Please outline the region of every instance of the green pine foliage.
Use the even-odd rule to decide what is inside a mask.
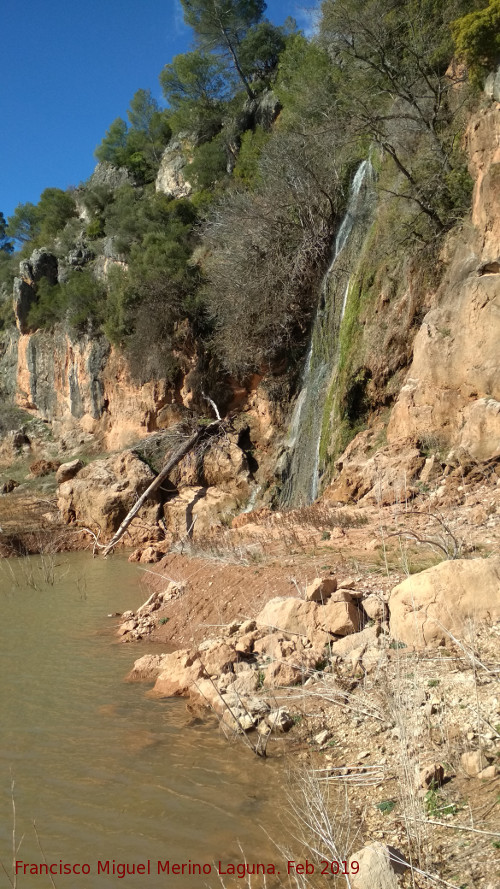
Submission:
[[[129,121],[128,125],[122,118],[117,118],[110,126],[102,142],[95,150],[95,156],[101,162],[106,162],[118,167],[125,167],[130,173],[136,183],[140,185],[153,181],[157,172],[163,149],[170,139],[171,131],[168,114],[162,110],[150,90],[139,89],[133,96],[127,115]]]
[[[475,81],[479,82],[485,73],[491,70],[500,63],[500,0],[490,0],[489,4],[483,8],[469,13],[455,21],[452,25],[452,32],[458,56],[465,61]]]
[[[63,323],[77,333],[96,332],[99,328],[101,322],[105,295],[103,286],[98,281],[89,269],[74,269],[64,282],[53,285],[46,278],[42,278],[37,285],[37,298],[30,310],[28,318],[29,325],[33,330],[42,327],[51,328],[58,323]]]

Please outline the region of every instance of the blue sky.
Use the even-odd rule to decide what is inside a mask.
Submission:
[[[158,78],[160,70],[175,55],[189,50],[193,34],[184,24],[179,0],[90,0],[80,3],[64,0],[13,0],[3,5],[0,33],[0,55],[3,81],[0,93],[0,116],[3,126],[0,142],[0,210],[9,217],[18,203],[37,202],[45,187],[67,188],[88,178],[95,165],[94,150],[112,121],[119,116],[124,117],[130,100],[138,88],[150,89],[161,100]],[[305,31],[310,30],[315,0],[267,0],[267,18],[280,25],[288,15],[294,16]]]

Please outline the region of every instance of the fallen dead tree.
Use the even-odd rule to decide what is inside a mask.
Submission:
[[[138,499],[117,530],[109,543],[102,548],[102,555],[106,556],[111,552],[122,537],[133,520],[145,502],[161,485],[168,477],[170,473],[184,457],[202,444],[206,444],[210,440],[225,430],[227,423],[219,417],[208,424],[199,424],[196,430],[186,439],[180,445],[174,452],[163,468],[153,481]]]

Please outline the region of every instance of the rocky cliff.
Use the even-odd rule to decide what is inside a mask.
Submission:
[[[471,119],[466,137],[471,173],[475,182],[471,217],[453,230],[444,242],[439,259],[444,269],[438,286],[422,285],[417,264],[405,266],[401,280],[394,282],[382,266],[370,270],[370,299],[363,302],[361,291],[381,217],[378,208],[368,232],[350,246],[354,259],[343,301],[335,362],[326,397],[322,424],[318,421],[316,467],[322,464],[322,489],[332,480],[327,497],[344,502],[364,497],[395,498],[400,487],[420,479],[425,457],[432,453],[439,459],[483,461],[500,454],[500,374],[498,346],[500,323],[500,105],[491,93]],[[182,419],[193,407],[194,358],[186,365],[176,386],[157,379],[141,386],[133,381],[125,358],[101,336],[69,334],[62,326],[30,333],[25,322],[37,276],[46,275],[50,257],[38,249],[29,261],[23,261],[16,286],[18,330],[3,334],[0,343],[1,390],[4,399],[50,422],[63,451],[70,452],[84,446],[93,452],[119,450]],[[280,479],[279,441],[286,436],[287,403],[272,404],[266,393],[266,381],[255,375],[244,387],[226,380],[233,395],[227,409],[243,416],[237,425],[237,446],[251,465],[242,478],[247,497],[253,482],[269,492]],[[203,475],[175,480],[179,487],[192,487],[180,499],[190,503],[200,486],[221,487],[241,505],[241,490],[232,490],[228,479],[211,477],[208,483]],[[351,437],[346,450],[340,432],[350,411],[362,418],[363,431]],[[172,527],[183,526],[183,518],[175,519],[172,506]],[[349,350],[356,360],[344,359]]]
[[[443,449],[463,447],[474,457],[481,460],[500,454],[500,354],[498,349],[500,320],[500,106],[496,103],[479,112],[472,120],[467,133],[470,169],[475,181],[471,224],[464,224],[447,245],[448,269],[442,284],[436,293],[415,339],[412,362],[389,422],[388,440],[427,436],[436,438]]]
[[[364,498],[390,503],[408,495],[416,481],[427,485],[429,468],[424,470],[424,458],[432,454],[443,467],[485,461],[500,454],[500,360],[498,346],[500,326],[500,104],[490,97],[471,118],[466,135],[470,174],[475,182],[471,216],[450,232],[436,260],[443,268],[438,287],[428,283],[417,263],[407,268],[405,277],[397,281],[370,268],[370,241],[380,223],[380,210],[353,276],[359,295],[355,313],[340,329],[340,353],[344,348],[350,362],[349,373],[337,371],[333,377],[321,445],[336,461],[325,470],[324,481],[332,480],[327,490],[327,497],[342,502]],[[340,456],[337,447],[340,429],[353,406],[363,427]],[[362,292],[368,270],[379,282],[367,299]]]

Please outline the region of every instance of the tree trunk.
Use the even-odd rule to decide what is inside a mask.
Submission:
[[[103,549],[102,553],[105,557],[112,550],[121,538],[144,503],[165,480],[173,469],[189,452],[193,450],[201,439],[220,428],[221,424],[220,419],[212,422],[207,426],[200,427],[192,436],[177,449],[158,475],[139,498],[127,515],[114,535],[111,541]]]

